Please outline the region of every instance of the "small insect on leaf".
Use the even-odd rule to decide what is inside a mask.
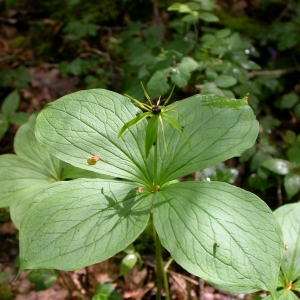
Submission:
[[[158,185],[156,185],[156,191],[160,191],[161,187]]]
[[[286,245],[284,245],[284,250],[288,251],[286,250],[288,250],[288,246]]]
[[[140,185],[138,188],[138,193],[141,194],[143,190],[143,189]]]
[[[87,159],[87,163],[90,165],[94,165],[99,161],[100,157],[100,155],[94,155],[96,156],[92,156]]]
[[[214,247],[219,247],[220,245],[219,244],[215,242],[214,245]]]

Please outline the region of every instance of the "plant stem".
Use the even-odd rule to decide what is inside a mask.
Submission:
[[[162,265],[161,250],[161,244],[157,233],[154,227],[155,233],[155,240],[156,252],[155,250],[156,258],[156,271],[157,283],[157,287],[156,300],[161,300],[161,295],[163,271]]]
[[[156,252],[155,250],[156,262],[156,269],[157,283],[157,287],[156,300],[161,300],[162,281],[164,284],[164,288],[166,296],[166,300],[170,300],[169,291],[168,280],[166,272],[163,266],[162,255],[162,246],[158,235],[155,228],[153,220],[153,214],[151,213],[152,222],[154,235],[155,239],[155,244]],[[154,148],[154,152],[153,173],[153,191],[155,194],[158,190],[157,189],[157,153],[158,143],[158,139],[157,137],[155,143]]]
[[[163,266],[162,256],[161,254],[162,250],[162,246],[158,235],[154,226],[153,221],[152,221],[155,240],[156,252],[155,250],[156,260],[156,269],[157,285],[157,289],[156,300],[161,300],[161,298],[162,282],[164,285],[164,290],[166,295],[165,300],[170,300],[169,289],[168,280],[165,268]]]
[[[162,265],[163,283],[164,281],[164,290],[166,295],[165,299],[168,300],[170,300],[169,289],[168,279],[167,274],[165,270],[165,267],[164,269]]]
[[[154,193],[156,192],[157,182],[157,153],[158,143],[158,139],[156,138],[154,149],[154,155],[153,172],[153,189]]]

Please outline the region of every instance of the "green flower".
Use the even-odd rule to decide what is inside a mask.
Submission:
[[[165,101],[161,101],[161,96],[155,104],[150,98],[141,81],[141,83],[145,96],[149,102],[149,104],[142,103],[128,95],[125,95],[133,101],[135,102],[133,103],[145,112],[139,114],[134,118],[123,125],[118,134],[118,137],[120,137],[126,129],[130,129],[131,127],[135,126],[146,118],[150,118],[146,129],[145,146],[145,151],[146,157],[148,157],[152,146],[157,142],[158,126],[161,125],[161,132],[162,132],[165,151],[167,151],[164,130],[164,121],[166,122],[175,129],[181,132],[184,137],[189,145],[190,145],[189,139],[184,132],[182,127],[174,118],[167,114],[167,112],[174,111],[177,105],[166,108],[166,106],[170,99],[172,95],[174,88],[174,86],[169,96]],[[164,102],[164,105],[161,103]]]

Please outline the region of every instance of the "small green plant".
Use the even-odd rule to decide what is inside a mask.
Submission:
[[[3,102],[1,107],[0,118],[0,138],[3,136],[8,129],[9,123],[11,123],[15,125],[21,125],[27,121],[29,117],[28,113],[22,112],[15,112],[18,107],[20,102],[20,98],[19,94],[17,90],[15,90],[6,97]]]
[[[39,291],[47,289],[57,281],[59,273],[55,270],[41,269],[37,270],[33,270],[29,272],[26,276],[26,277],[30,282],[34,284],[35,288],[35,291]]]
[[[32,78],[32,77],[28,71],[23,67],[25,66],[20,66],[16,69],[10,70],[0,71],[0,86],[5,87],[12,86],[17,89],[21,89],[27,87]]]
[[[103,283],[98,285],[97,290],[96,288],[96,293],[93,295],[92,300],[123,300],[122,296],[116,291],[111,282],[105,282]]]
[[[139,261],[141,261],[141,257],[139,253],[135,250],[135,248],[133,244],[131,244],[122,251],[126,253],[126,254],[123,258],[120,264],[120,267],[119,276],[121,276],[125,274],[131,270],[136,264]]]
[[[274,213],[281,227],[283,235],[284,245],[284,253],[283,258],[281,263],[281,267],[276,295],[278,299],[299,299],[295,293],[296,292],[300,292],[300,222],[299,218],[300,212],[300,202],[292,204],[287,204],[277,209]],[[264,299],[271,299],[270,296]]]
[[[79,168],[119,178],[117,180],[93,179],[85,178],[51,184],[35,197],[21,223],[20,234],[20,247],[21,271],[27,269],[49,268],[69,270],[78,269],[104,260],[123,250],[143,232],[151,218],[155,234],[157,275],[157,299],[161,299],[162,280],[166,294],[169,299],[167,280],[161,256],[161,246],[165,247],[175,261],[188,271],[227,291],[247,293],[262,289],[269,290],[274,297],[283,249],[281,229],[269,208],[255,195],[226,183],[213,181],[173,182],[178,178],[209,167],[234,156],[238,156],[254,144],[258,131],[258,123],[245,98],[239,100],[211,95],[197,95],[165,107],[171,117],[179,123],[183,115],[185,122],[184,132],[190,143],[182,136],[182,132],[168,125],[164,129],[167,150],[166,152],[160,133],[147,158],[145,151],[146,128],[151,120],[144,119],[118,139],[118,133],[124,125],[143,112],[128,98],[110,91],[98,89],[78,92],[66,96],[50,104],[39,114],[36,124],[36,139],[55,157]],[[95,164],[87,163],[96,156]]]
[[[278,175],[283,175],[284,177],[283,183],[285,191],[287,195],[288,201],[300,191],[300,162],[291,162],[283,159],[273,158],[272,158],[262,163],[262,167],[263,167],[274,173]]]

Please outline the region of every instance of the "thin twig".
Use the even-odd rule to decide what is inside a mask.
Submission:
[[[204,287],[205,281],[203,279],[199,278],[199,300],[204,300]]]
[[[283,69],[275,70],[271,70],[255,71],[249,72],[247,75],[248,78],[252,78],[258,76],[275,75],[280,76],[289,73],[300,71],[300,67],[292,67],[294,68]]]
[[[278,203],[278,207],[282,206],[283,201],[282,196],[282,192],[281,187],[282,181],[280,176],[277,176],[277,189]]]

